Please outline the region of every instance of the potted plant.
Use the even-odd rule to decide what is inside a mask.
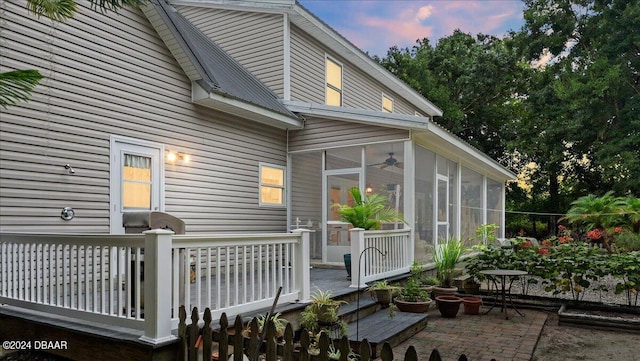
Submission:
[[[380,229],[382,222],[406,222],[402,217],[398,210],[389,206],[387,197],[374,193],[363,197],[358,187],[353,187],[349,189],[349,194],[353,200],[353,205],[343,204],[335,204],[331,206],[336,208],[341,221],[350,223],[355,228],[360,228],[365,230]],[[345,254],[344,259],[347,272],[349,277],[351,276],[351,254]]]
[[[481,305],[482,305],[482,299],[477,297],[463,297],[462,300],[464,310],[464,314],[475,315],[479,314],[479,310]]]
[[[338,313],[339,308],[341,304],[346,304],[346,301],[338,300],[334,300],[330,291],[323,291],[319,289],[311,295],[311,303],[305,307],[301,314],[301,325],[310,332],[315,332],[319,330],[324,326],[332,326],[338,323],[340,323],[341,335],[346,334],[346,323],[340,322]]]
[[[395,300],[395,304],[400,311],[407,312],[422,313],[427,312],[432,301],[429,297],[426,291],[421,288],[417,279],[413,277],[409,277],[405,286]]]
[[[375,298],[382,308],[387,308],[391,303],[393,299],[393,293],[399,288],[390,284],[385,280],[381,280],[383,281],[378,281],[372,284],[368,289]]]
[[[273,323],[275,327],[276,335],[275,333],[276,338],[283,336],[286,326],[288,322],[287,320],[281,317],[281,313],[279,312],[269,317]],[[262,333],[268,318],[267,315],[262,314],[257,317],[258,328],[258,332]],[[247,327],[242,334],[246,337],[251,337],[251,331],[250,327]]]
[[[464,244],[462,240],[458,238],[452,238],[447,240],[441,240],[438,245],[435,246],[434,256],[434,260],[437,272],[437,276],[440,282],[439,286],[434,287],[434,293],[436,297],[440,295],[454,295],[459,290],[453,284],[453,277],[455,268],[464,250]]]

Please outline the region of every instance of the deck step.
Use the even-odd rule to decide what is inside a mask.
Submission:
[[[408,339],[412,336],[425,329],[427,322],[427,313],[411,313],[396,311],[395,316],[390,317],[388,309],[382,309],[368,316],[359,319],[357,326],[355,321],[348,324],[349,333],[348,336],[352,348],[359,349],[360,343],[363,339],[367,339],[371,346],[372,350],[372,358],[378,358],[385,342],[388,342],[392,347],[397,345]]]

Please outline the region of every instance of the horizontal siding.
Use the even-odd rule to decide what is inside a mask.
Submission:
[[[190,154],[193,161],[187,165],[165,164],[165,211],[185,220],[187,232],[246,232],[285,231],[287,212],[283,209],[258,207],[258,162],[286,164],[286,135],[283,131],[196,105],[191,102],[191,83],[140,10],[128,10],[102,15],[82,7],[73,20],[52,27],[50,21],[36,18],[25,10],[23,2],[13,1],[3,3],[2,71],[31,68],[39,70],[45,77],[35,90],[30,100],[4,110],[0,122],[0,232],[50,232],[109,233],[109,158],[110,136],[116,135],[164,144],[166,148]],[[71,222],[60,219],[61,208],[69,206],[76,210],[76,216]],[[68,163],[77,171],[71,176],[63,167]]]
[[[394,99],[394,113],[414,115],[417,108],[391,91],[382,84],[334,53],[330,49],[326,49],[318,42],[302,32],[299,28],[291,26],[291,99],[297,101],[324,104],[325,100],[325,53],[343,64],[343,106],[351,108],[381,111],[383,92]]]
[[[237,61],[252,73],[280,97],[284,96],[284,34],[283,15],[264,13],[224,10],[189,6],[177,6],[177,10]]]
[[[291,100],[310,103],[325,104],[325,92],[324,88],[325,80],[325,51],[312,39],[305,34],[295,26],[291,26],[290,46],[291,56],[290,64],[291,70]]]
[[[290,132],[289,141],[289,151],[296,151],[337,147],[360,144],[364,144],[395,140],[405,140],[409,138],[409,131],[405,130],[373,126],[364,124],[314,118],[308,118],[305,123],[305,129]]]

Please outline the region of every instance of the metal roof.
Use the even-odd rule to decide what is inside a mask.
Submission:
[[[147,15],[185,70],[186,74],[201,87],[208,92],[249,103],[290,118],[298,120],[299,118],[281,103],[278,96],[198,29],[165,0],[153,0],[151,3],[156,14],[149,14],[149,8],[144,10]],[[168,40],[166,30],[171,33],[172,38]],[[185,56],[189,61],[185,64]]]

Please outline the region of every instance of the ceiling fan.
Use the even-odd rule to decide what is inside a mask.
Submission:
[[[380,169],[384,169],[388,167],[396,167],[402,169],[403,169],[403,162],[398,161],[397,159],[393,157],[394,153],[390,151],[388,159],[386,159],[381,163],[373,164],[369,166],[380,166]]]

